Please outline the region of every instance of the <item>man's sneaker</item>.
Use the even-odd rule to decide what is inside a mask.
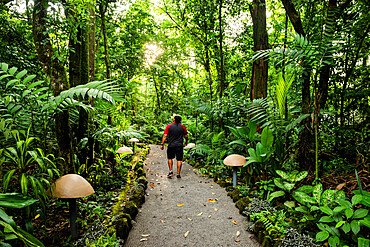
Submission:
[[[168,175],[167,174],[167,178],[172,178],[173,174],[174,176],[173,171],[170,171]]]
[[[179,180],[181,178],[180,174],[178,174],[177,177]]]

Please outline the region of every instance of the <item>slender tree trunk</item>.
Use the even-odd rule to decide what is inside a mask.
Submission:
[[[219,57],[220,61],[219,66],[219,97],[221,98],[223,95],[226,88],[225,81],[224,61],[223,46],[223,39],[222,20],[222,14],[223,0],[219,0],[219,11],[218,15],[219,27]]]
[[[111,75],[111,68],[109,58],[108,48],[108,44],[106,28],[105,14],[106,12],[107,6],[103,6],[103,4],[102,2],[99,6],[100,13],[101,17],[101,27],[103,35],[104,43],[104,50],[106,69],[106,78],[109,79],[110,79]],[[108,6],[108,3],[107,4]]]
[[[268,36],[266,26],[266,7],[265,0],[253,0],[253,5],[250,5],[249,7],[252,18],[253,24],[253,33],[254,49],[255,51],[268,49]],[[268,61],[265,59],[261,59],[253,62],[251,84],[251,91],[250,98],[254,99],[267,97],[267,90],[268,68]]]
[[[95,7],[93,3],[90,3],[89,9],[90,11],[90,18],[89,39],[89,71],[90,69],[89,76],[89,81],[94,81],[95,79]],[[88,135],[88,144],[89,148],[88,153],[88,167],[89,167],[93,164],[94,156],[94,150],[95,144],[94,146],[95,141],[94,137],[92,135],[92,131],[94,131],[94,124],[90,123]],[[94,105],[94,99],[90,99],[90,103],[93,107]],[[90,121],[91,123],[91,118]]]
[[[65,68],[59,61],[58,59],[53,57],[53,48],[47,30],[47,14],[48,0],[34,0],[33,25],[33,36],[36,49],[44,70],[45,74],[49,77],[55,96],[59,95],[63,90],[69,89],[69,85]],[[71,132],[69,117],[69,110],[63,110],[65,111],[55,113],[55,129],[59,150],[59,154],[64,160],[64,167],[61,167],[62,174],[76,171],[75,170],[73,160],[73,156]]]
[[[324,37],[322,40],[328,39],[330,43],[328,44],[323,44],[329,47],[324,55],[323,59],[327,61],[332,61],[332,49],[332,39],[334,35],[334,27],[331,23],[335,23],[335,19],[337,18],[337,0],[330,0],[328,6],[326,22],[327,23],[325,29],[323,33]],[[324,109],[326,104],[328,93],[330,74],[331,69],[332,71],[333,65],[326,63],[320,68],[320,75],[318,87],[318,97],[317,95],[318,103],[317,101],[319,109]]]
[[[303,130],[299,133],[298,142],[297,159],[300,165],[301,169],[306,170],[313,171],[313,164],[314,156],[313,147],[314,137],[310,122],[310,118],[307,118],[301,122],[304,127]],[[302,73],[302,114],[310,113],[311,109],[310,82],[310,77],[312,69],[306,61],[302,61],[302,67],[305,69]],[[306,37],[299,14],[296,10],[294,5],[291,0],[282,0],[283,5],[296,33]]]

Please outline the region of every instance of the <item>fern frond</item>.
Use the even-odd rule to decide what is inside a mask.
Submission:
[[[65,91],[61,92],[61,94],[50,99],[48,104],[43,105],[43,110],[48,109],[57,110],[58,108],[61,109],[72,106],[76,104],[76,100],[73,99],[76,97],[81,97],[83,100],[86,96],[90,98],[98,98],[106,101],[112,104],[116,104],[114,102],[122,99],[122,94],[119,93],[119,89],[118,85],[115,85],[113,81],[96,81],[85,84],[77,86]]]

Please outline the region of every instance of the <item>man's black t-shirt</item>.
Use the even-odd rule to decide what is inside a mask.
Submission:
[[[167,126],[164,132],[165,135],[166,133],[168,136],[168,147],[183,147],[183,140],[184,136],[188,133],[184,125],[177,123],[172,123],[168,125]]]

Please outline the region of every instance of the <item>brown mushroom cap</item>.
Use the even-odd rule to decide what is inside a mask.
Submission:
[[[230,166],[243,166],[246,162],[246,158],[244,156],[236,154],[232,154],[232,155],[227,156],[223,161],[225,165]]]
[[[188,145],[184,147],[184,149],[188,149],[193,148],[196,146],[195,143],[189,143]]]
[[[121,147],[115,152],[118,153],[128,153],[133,154],[133,152],[130,148],[126,147]]]
[[[87,196],[92,194],[96,192],[94,190],[92,187],[89,182],[87,182],[84,178],[77,174],[68,174],[63,176],[56,180],[56,182],[52,184],[53,193],[53,197],[56,198],[78,198]]]
[[[135,138],[131,138],[128,142],[139,142],[139,139]]]

